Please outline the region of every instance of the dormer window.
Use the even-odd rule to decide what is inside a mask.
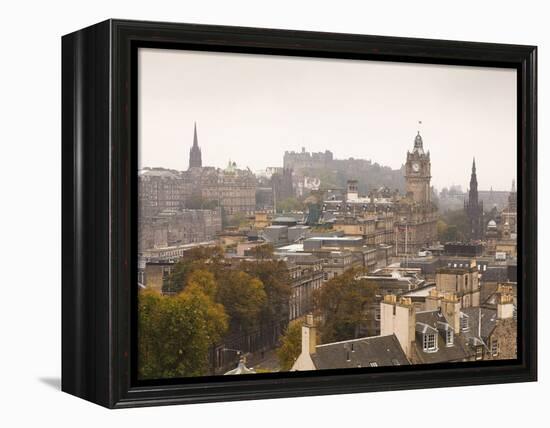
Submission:
[[[449,347],[454,345],[454,331],[450,328],[446,330],[446,346]]]
[[[424,333],[423,338],[423,348],[424,352],[433,352],[437,351],[437,346],[436,333]]]
[[[469,317],[466,315],[462,313],[461,312],[460,323],[460,327],[461,331],[465,332],[469,330]]]

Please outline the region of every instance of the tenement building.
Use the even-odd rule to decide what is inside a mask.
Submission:
[[[192,188],[186,181],[180,172],[161,168],[145,168],[139,172],[138,181],[139,215],[140,219],[151,217],[166,209],[174,209],[183,208],[186,200],[191,196]]]
[[[218,208],[210,210],[196,209],[165,210],[152,217],[145,217],[140,219],[138,227],[138,246],[140,250],[169,247],[192,243],[208,241],[216,238],[216,236],[222,229],[221,209]]]

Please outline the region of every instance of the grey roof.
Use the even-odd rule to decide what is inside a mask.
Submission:
[[[508,281],[508,269],[506,265],[500,266],[488,266],[486,270],[481,273],[481,281],[486,282],[504,282]]]
[[[369,337],[321,345],[316,346],[316,353],[311,356],[314,363],[317,369],[352,368],[377,366],[410,365],[395,335],[393,335]]]
[[[446,346],[445,331],[452,328],[445,317],[439,310],[435,311],[416,312],[416,330],[415,345],[416,355],[422,364],[458,361],[462,361],[467,359],[471,356],[471,352],[467,346],[464,338],[460,335],[454,335],[453,346]],[[433,352],[424,352],[423,347],[423,333],[437,333],[437,351]]]
[[[496,309],[480,307],[471,307],[460,310],[469,317],[469,330],[462,333],[466,339],[471,340],[471,338],[476,338],[481,340],[486,343],[488,338],[496,326],[497,318],[497,313]],[[479,321],[481,316],[481,322]]]

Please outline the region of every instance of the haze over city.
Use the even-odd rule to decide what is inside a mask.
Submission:
[[[377,62],[146,49],[141,49],[139,55],[139,167],[161,167],[185,170],[196,120],[204,165],[225,167],[229,159],[256,172],[270,166],[282,166],[284,150],[333,151],[335,159],[364,158],[398,170],[405,162],[405,153],[412,148],[416,133],[420,129],[426,150],[431,152],[432,184],[439,189],[455,184],[468,188],[472,158],[476,157],[479,185],[481,189],[509,190],[516,173],[516,70],[504,69]]]

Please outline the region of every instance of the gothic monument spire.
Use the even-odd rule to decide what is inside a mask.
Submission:
[[[197,130],[196,121],[194,127],[194,131],[193,144],[190,150],[189,161],[189,169],[194,168],[202,168],[202,159],[201,150],[198,144]]]

